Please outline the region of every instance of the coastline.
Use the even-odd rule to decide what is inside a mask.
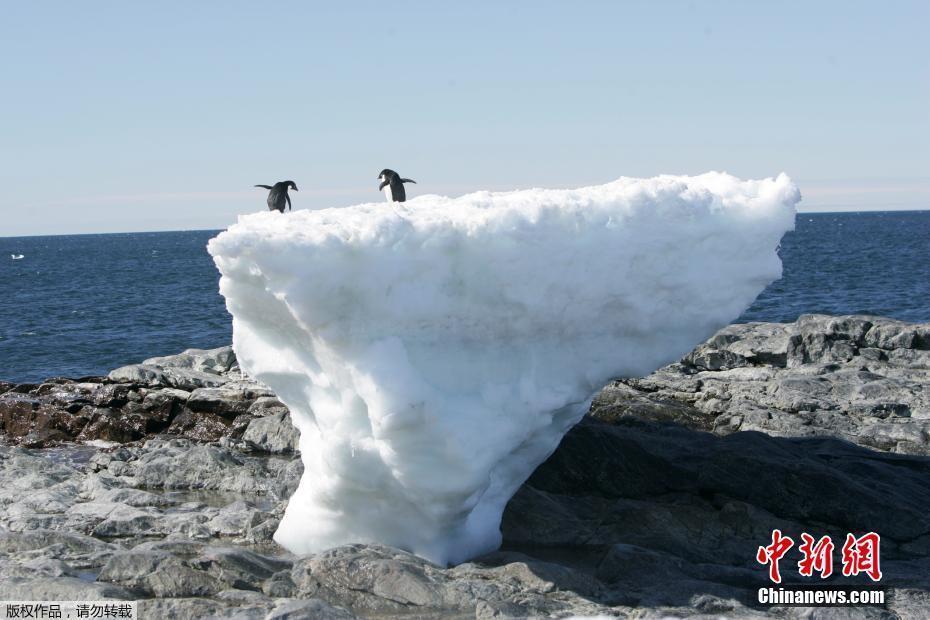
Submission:
[[[258,617],[288,611],[330,617],[370,616],[465,617],[629,613],[738,616],[766,611],[753,606],[754,589],[765,585],[765,568],[755,562],[755,552],[776,526],[796,538],[802,530],[841,538],[848,531],[880,532],[889,609],[901,614],[930,612],[927,560],[930,531],[930,324],[913,324],[877,317],[808,315],[791,324],[755,323],[729,325],[682,359],[644,378],[615,380],[598,394],[590,412],[512,499],[503,518],[503,550],[453,568],[438,567],[402,551],[374,545],[350,545],[305,558],[286,553],[270,539],[302,471],[287,410],[267,388],[242,376],[229,347],[151,359],[92,380],[53,379],[36,385],[0,383],[0,548],[7,561],[0,571],[0,598],[30,600],[52,592],[78,598],[140,598],[142,612],[224,616],[249,608]],[[801,617],[804,608],[780,608],[781,617]],[[805,584],[794,569],[787,583]],[[841,577],[828,583],[863,583]]]

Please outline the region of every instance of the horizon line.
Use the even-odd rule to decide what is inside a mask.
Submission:
[[[226,228],[193,228],[189,229],[167,229],[95,232],[61,233],[42,233],[8,236],[0,236],[0,240],[42,237],[52,237],[106,235],[153,234],[196,232],[214,232],[226,230]],[[906,208],[888,209],[874,208],[851,210],[796,210],[796,215],[823,214],[821,215],[839,214],[884,213],[909,213],[930,212],[930,207],[924,208]]]

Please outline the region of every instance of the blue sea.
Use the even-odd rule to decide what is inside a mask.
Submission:
[[[218,273],[204,246],[218,231],[175,232],[0,238],[0,380],[31,382],[54,376],[76,377],[106,374],[110,369],[158,355],[172,354],[191,347],[206,348],[221,346],[231,342],[231,321],[218,290]],[[785,237],[780,250],[784,267],[784,277],[768,287],[739,321],[792,321],[803,313],[870,313],[912,321],[930,321],[930,211],[798,214],[796,230]]]

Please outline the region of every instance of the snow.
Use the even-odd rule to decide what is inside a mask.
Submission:
[[[233,317],[234,348],[244,372],[270,386],[287,406],[298,429],[305,472],[274,538],[294,553],[309,553],[345,543],[383,543],[403,548],[440,564],[460,562],[499,547],[501,514],[510,497],[585,413],[593,396],[611,377],[643,375],[677,358],[739,315],[782,270],[776,249],[783,234],[792,229],[799,192],[786,176],[746,182],[721,172],[689,177],[623,178],[605,185],[576,189],[473,193],[455,199],[427,194],[401,204],[371,203],[338,209],[248,214],[208,244],[221,275],[220,290]]]

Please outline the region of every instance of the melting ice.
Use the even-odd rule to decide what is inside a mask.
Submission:
[[[586,411],[593,394],[613,377],[643,375],[675,359],[739,315],[782,270],[776,250],[782,235],[793,227],[799,192],[787,176],[746,182],[720,172],[691,177],[623,178],[605,185],[577,189],[474,193],[457,198],[423,195],[402,204],[371,203],[336,209],[246,215],[210,242],[209,249],[221,273],[220,288],[233,319],[234,347],[243,370],[275,389],[301,432],[300,446],[305,472],[274,538],[292,552],[307,553],[349,542],[379,542],[403,548],[441,564],[460,562],[498,547],[502,511],[512,495]]]

